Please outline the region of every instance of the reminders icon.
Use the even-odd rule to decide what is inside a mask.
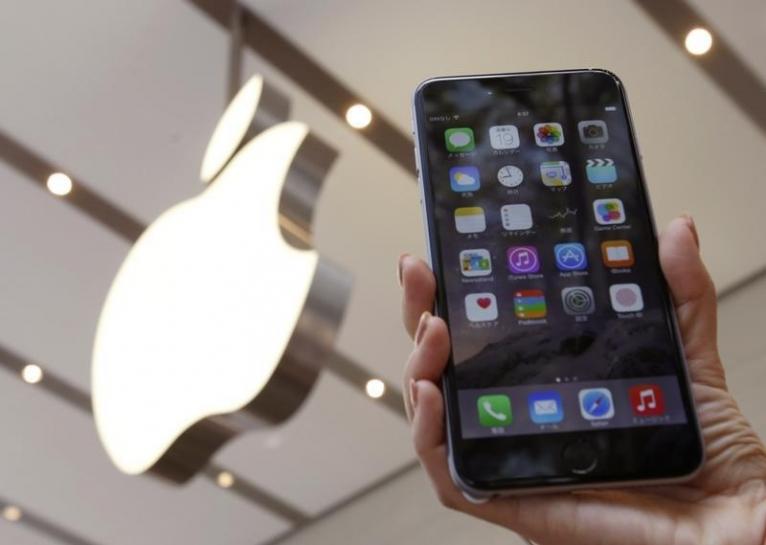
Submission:
[[[455,209],[454,216],[456,229],[459,233],[468,234],[482,232],[486,230],[486,220],[483,208],[479,207],[463,207]]]

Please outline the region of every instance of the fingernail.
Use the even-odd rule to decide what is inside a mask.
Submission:
[[[408,253],[405,253],[401,254],[398,261],[397,272],[397,277],[399,286],[402,287],[402,274],[403,262],[405,258],[410,255]]]
[[[414,379],[410,379],[409,389],[410,401],[410,405],[413,412],[417,406],[418,396],[418,384]]]
[[[697,247],[699,250],[700,245],[698,233],[696,227],[694,220],[690,214],[684,213],[682,216],[693,235],[694,240]]]
[[[418,345],[420,344],[425,333],[427,328],[428,321],[431,316],[430,312],[426,311],[421,315],[415,335],[415,344]]]

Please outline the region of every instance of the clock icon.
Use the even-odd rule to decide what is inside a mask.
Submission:
[[[523,181],[523,173],[521,169],[513,165],[507,165],[500,168],[497,175],[497,179],[503,186],[512,188],[519,186]]]

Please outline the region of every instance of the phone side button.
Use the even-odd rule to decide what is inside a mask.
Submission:
[[[579,440],[568,444],[562,449],[562,459],[565,467],[571,472],[578,475],[583,475],[591,473],[598,466],[598,454],[595,448],[588,442],[583,440]]]

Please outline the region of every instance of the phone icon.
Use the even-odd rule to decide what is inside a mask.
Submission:
[[[613,160],[609,158],[595,158],[586,160],[586,175],[589,182],[595,184],[605,184],[617,181],[617,172],[615,164]]]
[[[506,149],[513,149],[518,148],[520,144],[519,133],[517,127],[513,125],[492,126],[489,131],[491,148],[499,150]]]
[[[540,164],[540,173],[543,184],[548,187],[562,187],[570,185],[572,182],[571,170],[569,164],[565,161],[548,161]]]
[[[585,120],[578,123],[578,131],[582,142],[586,144],[602,144],[608,142],[609,136],[606,123],[602,120]]]
[[[630,242],[626,240],[611,240],[602,242],[601,246],[603,262],[606,267],[613,268],[631,267],[635,264],[635,259],[632,246]]]
[[[454,210],[454,217],[456,229],[459,233],[469,234],[482,232],[486,230],[486,220],[483,208],[479,207],[461,207]]]
[[[608,388],[593,388],[580,390],[578,395],[582,417],[587,420],[603,420],[612,418],[614,415],[614,405],[611,393]]]
[[[484,427],[502,427],[509,426],[512,422],[512,414],[511,401],[508,396],[500,394],[494,394],[480,396],[477,401],[477,406],[480,425]]]
[[[536,123],[533,128],[536,144],[541,147],[552,147],[561,145],[565,142],[562,126],[558,123],[552,122]]]
[[[475,150],[475,143],[473,129],[466,127],[462,127],[460,128],[450,128],[445,131],[445,139],[446,147],[449,152],[469,152]]]
[[[543,291],[539,289],[529,289],[525,290],[517,290],[514,294],[514,312],[516,317],[520,319],[538,319],[545,318],[547,314],[547,307]]]
[[[450,182],[452,190],[456,192],[465,192],[478,190],[480,186],[480,177],[478,168],[474,166],[456,166],[450,168],[449,173]]]
[[[584,270],[588,267],[587,254],[585,248],[581,243],[562,243],[554,245],[554,251],[557,267],[562,271]]]
[[[487,292],[482,293],[475,293],[466,295],[464,300],[467,319],[472,322],[477,322],[492,321],[498,319],[498,309],[496,297],[493,293]]]
[[[460,252],[459,257],[462,276],[468,277],[487,276],[492,273],[492,265],[491,256],[488,250],[484,249],[468,249]]]
[[[665,414],[665,401],[663,391],[658,385],[652,384],[641,384],[629,388],[629,397],[634,416],[661,416]]]
[[[528,397],[528,406],[531,420],[537,424],[560,423],[564,418],[562,398],[560,394],[556,391],[551,390],[547,391],[532,392]]]
[[[513,204],[509,205],[506,205],[501,208],[501,217],[503,228],[510,231],[517,230],[524,230],[532,228],[533,224],[531,209],[528,204]]]
[[[595,218],[598,224],[603,225],[621,224],[626,221],[626,217],[623,203],[620,199],[614,198],[608,198],[606,199],[598,199],[593,202],[593,207]]]

